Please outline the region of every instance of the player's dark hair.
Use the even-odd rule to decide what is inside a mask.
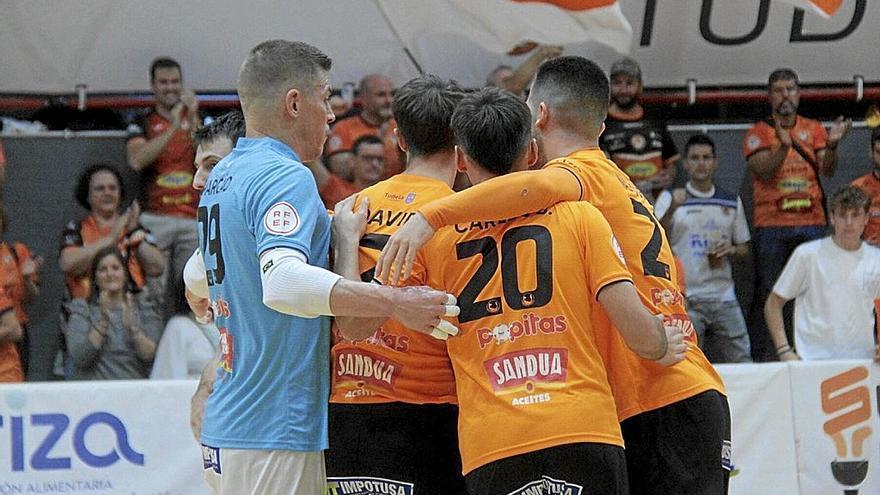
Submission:
[[[241,112],[237,111],[232,111],[219,116],[210,123],[199,128],[193,134],[194,141],[196,146],[207,142],[211,142],[221,137],[225,137],[229,139],[234,147],[239,139],[245,135],[245,121]]]
[[[456,82],[444,80],[434,75],[423,75],[409,81],[396,91],[392,106],[392,110],[399,131],[407,143],[409,155],[420,156],[453,149],[455,143],[455,137],[449,126],[452,115],[463,95],[463,91]]]
[[[520,99],[508,92],[492,87],[487,87],[467,95],[461,100],[452,117],[451,127],[461,149],[476,163],[496,175],[506,174],[528,148],[531,138],[531,114],[526,104]]]
[[[565,126],[588,137],[597,136],[607,115],[610,91],[608,78],[604,72],[595,62],[579,56],[564,56],[545,61],[539,68],[532,86],[529,99],[535,107],[542,101],[554,111],[556,118],[562,121]]]

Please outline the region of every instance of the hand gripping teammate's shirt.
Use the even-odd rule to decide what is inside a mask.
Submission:
[[[447,198],[436,201],[421,211],[433,227],[469,221],[477,217],[508,217],[547,207],[562,201],[579,199],[593,204],[607,220],[620,244],[637,291],[644,305],[654,314],[662,314],[667,324],[681,325],[691,345],[685,360],[671,367],[665,367],[640,358],[627,347],[620,336],[614,332],[606,342],[599,342],[599,347],[607,364],[608,376],[617,404],[620,421],[641,413],[662,407],[710,390],[724,391],[723,382],[700,350],[677,283],[677,270],[666,235],[653,213],[653,208],[626,175],[597,148],[586,148],[550,161],[542,170],[515,173],[493,179]]]
[[[346,341],[334,333],[332,352],[332,388],[331,403],[377,403],[397,401],[415,404],[456,402],[454,376],[444,342],[422,333],[409,330],[396,321],[389,319],[369,338],[355,343]],[[435,179],[403,173],[361,191],[355,207],[359,207],[365,197],[370,198],[370,209],[365,234],[360,243],[359,262],[362,279],[367,282],[371,281],[378,257],[388,238],[415,213],[418,208],[436,199],[454,194],[447,184]]]
[[[270,248],[292,248],[302,252],[311,265],[327,267],[330,232],[330,220],[320,199],[313,176],[289,146],[270,138],[241,138],[231,153],[214,168],[203,192],[198,211],[200,244],[204,259],[216,324],[221,334],[221,358],[213,391],[207,402],[202,434],[203,444],[221,448],[311,451],[327,449],[327,398],[329,394],[329,327],[325,318],[302,318],[276,312],[263,304],[259,255]]]
[[[419,282],[457,295],[461,312],[458,318],[460,334],[446,341],[454,371],[459,402],[459,440],[464,473],[497,460],[560,445],[584,442],[623,446],[622,439],[611,391],[597,346],[600,334],[615,332],[597,299],[600,289],[616,282],[632,280],[606,221],[592,205],[569,202],[539,212],[505,220],[469,222],[441,229],[417,256],[414,278]]]

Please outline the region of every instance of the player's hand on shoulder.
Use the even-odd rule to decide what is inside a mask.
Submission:
[[[435,230],[421,213],[416,213],[389,239],[378,260],[376,270],[379,279],[390,285],[398,285],[410,277],[417,253],[434,235]]]
[[[358,244],[365,231],[369,207],[369,198],[365,197],[357,210],[354,210],[357,195],[353,194],[335,205],[332,223],[332,238],[334,246],[341,242]]]
[[[442,317],[455,317],[461,312],[453,295],[424,286],[393,288],[393,318],[408,328],[431,335],[438,339],[443,340],[458,334],[458,329]]]

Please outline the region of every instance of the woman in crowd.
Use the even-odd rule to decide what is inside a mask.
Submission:
[[[159,343],[151,375],[151,379],[198,379],[207,363],[213,356],[219,343],[219,332],[213,323],[199,323],[187,304],[183,291],[180,291],[175,304],[175,315],[168,321]]]
[[[73,364],[72,378],[81,380],[98,379],[132,379],[147,378],[161,330],[161,321],[153,305],[144,297],[134,292],[123,257],[115,247],[105,247],[96,253],[92,265],[90,281],[94,289],[89,299],[77,298],[66,304],[69,317],[64,332],[68,352]]]
[[[151,234],[138,223],[139,209],[136,201],[123,212],[121,206],[125,196],[121,174],[113,167],[106,164],[96,164],[86,169],[80,176],[75,193],[76,201],[90,212],[81,221],[72,221],[67,224],[63,233],[59,263],[66,278],[69,299],[87,299],[91,291],[88,272],[96,253],[108,247],[116,247],[123,256],[124,264],[134,285],[138,288],[143,288],[146,276],[158,276],[162,274],[164,262],[161,252],[155,245]]]

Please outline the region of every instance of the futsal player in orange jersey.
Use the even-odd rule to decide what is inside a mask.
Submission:
[[[446,228],[420,254],[411,283],[445,287],[459,295],[461,333],[447,341],[459,402],[459,442],[469,493],[480,494],[527,493],[532,487],[549,485],[594,494],[628,494],[622,439],[604,366],[597,348],[598,334],[614,333],[611,320],[640,355],[668,364],[681,360],[687,348],[682,331],[672,327],[668,335],[659,321],[642,306],[608,224],[596,209],[587,203],[569,203],[507,220],[487,219]],[[475,183],[514,169],[525,169],[538,155],[530,135],[530,116],[525,104],[510,94],[488,88],[462,99],[451,123],[460,147],[451,161],[450,149],[431,156],[448,188],[454,177],[453,163]],[[416,173],[413,164],[427,159],[410,155],[406,174]],[[341,239],[360,236],[359,230],[336,237],[351,250],[352,243]]]
[[[458,449],[455,379],[444,341],[406,328],[395,320],[336,317],[331,353],[332,381],[329,415],[330,450],[325,454],[328,483],[331,487],[379,479],[386,483],[382,493],[414,493],[428,495],[466,495]],[[420,207],[435,199],[453,194],[450,184],[456,173],[451,159],[455,140],[448,123],[464,92],[455,84],[429,75],[410,80],[397,91],[392,108],[397,123],[399,139],[410,159],[406,171],[365,189],[357,195],[357,208],[369,208],[368,218],[357,221],[366,234],[349,236],[349,243],[340,235],[336,236],[334,270],[352,280],[372,281],[375,264],[385,240]],[[339,230],[352,211],[353,198],[336,206],[334,230]]]
[[[609,85],[607,77],[595,63],[581,57],[561,57],[541,64],[527,102],[532,113],[533,131],[538,142],[540,170],[517,173],[489,181],[425,206],[389,241],[377,266],[377,273],[388,280],[389,273],[406,276],[419,248],[443,225],[466,224],[483,218],[510,218],[568,200],[588,201],[606,217],[621,247],[641,301],[653,313],[662,316],[667,325],[678,325],[683,329],[691,346],[684,361],[666,369],[634,354],[613,334],[597,343],[606,363],[625,441],[630,485],[633,494],[726,494],[731,463],[730,418],[723,382],[699,349],[676,279],[676,270],[669,243],[647,200],[613,162],[607,160],[597,144],[609,102]]]

